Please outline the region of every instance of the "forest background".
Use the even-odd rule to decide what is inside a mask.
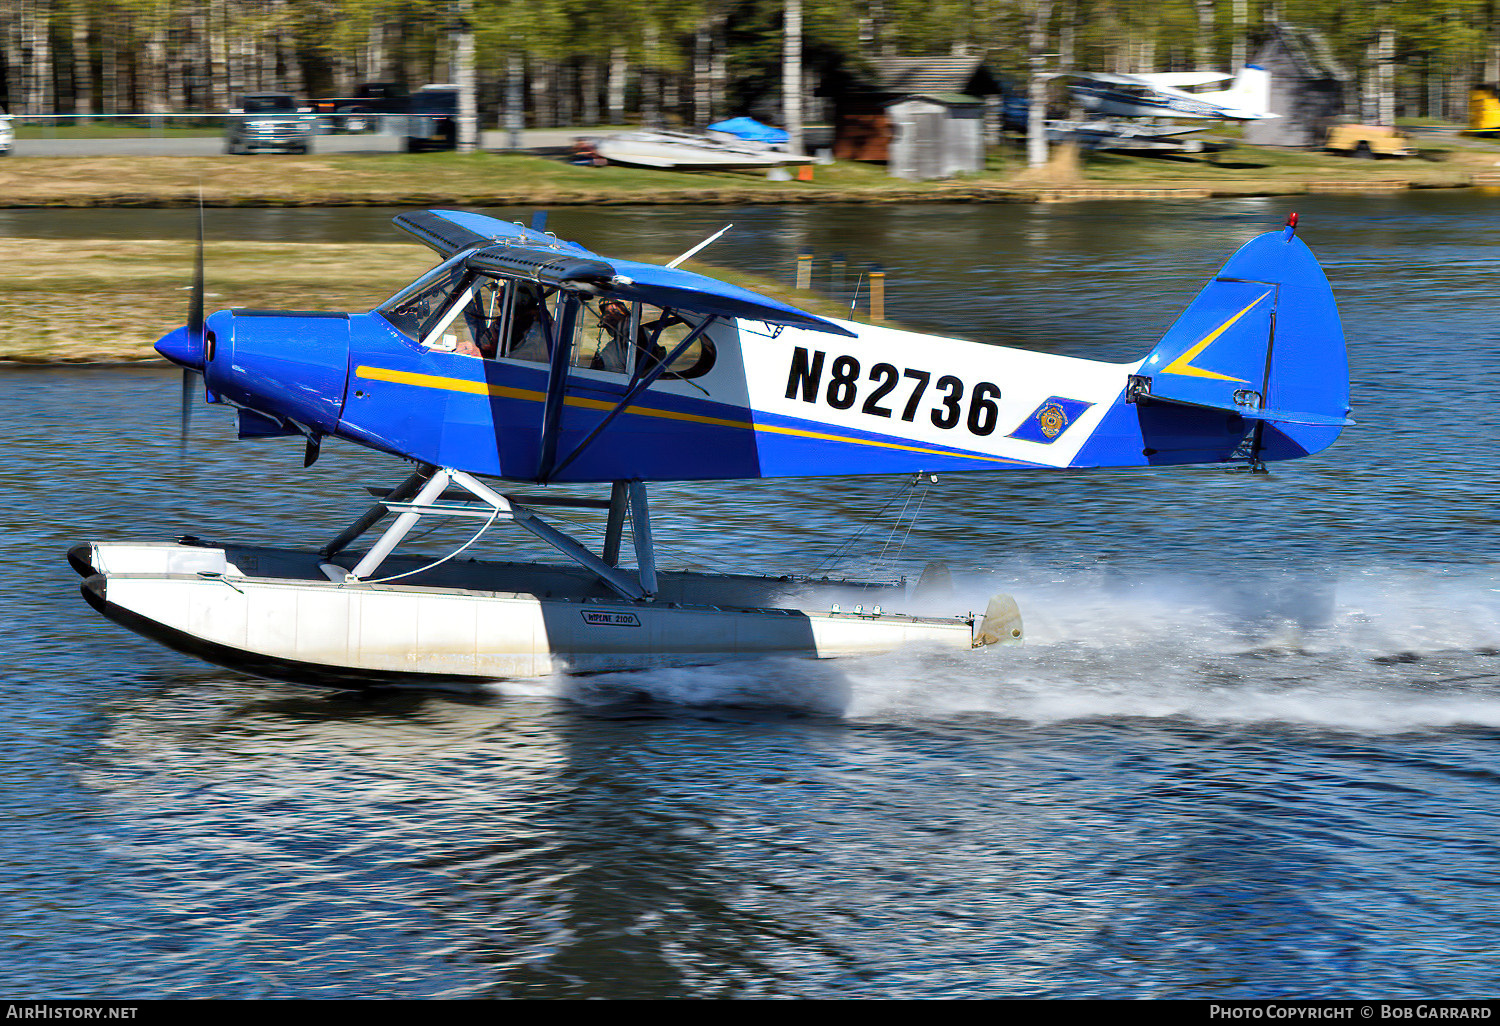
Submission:
[[[1277,21],[1317,30],[1351,79],[1359,106],[1350,113],[1461,120],[1471,85],[1500,81],[1500,0],[1154,0],[611,0],[610,4],[565,0],[0,0],[0,103],[13,115],[223,112],[242,91],[285,90],[305,98],[352,95],[359,82],[398,82],[410,87],[455,80],[462,47],[472,44],[480,123],[497,128],[519,98],[528,127],[627,123],[696,125],[743,112],[776,121],[782,106],[788,8],[800,9],[802,110],[810,123],[830,116],[829,98],[844,82],[868,76],[872,59],[896,56],[977,56],[1023,94],[1033,72],[1077,70],[1124,72],[1236,69],[1252,57],[1267,25]]]

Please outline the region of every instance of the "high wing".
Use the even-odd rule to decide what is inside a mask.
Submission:
[[[1189,92],[1183,87],[1225,80],[1228,76],[1213,72],[1157,73],[1134,75],[1103,73],[1072,73],[1061,76],[1072,80],[1070,91],[1080,104],[1091,113],[1116,117],[1155,117],[1227,120],[1259,120],[1278,116],[1269,110],[1269,73],[1255,65],[1247,65],[1237,73],[1228,89],[1199,93]]]
[[[1215,72],[1173,72],[1171,73],[1149,73],[1126,77],[1134,78],[1143,84],[1180,90],[1195,86],[1232,80],[1233,75]]]
[[[449,210],[430,210],[398,215],[393,221],[446,258],[467,251],[466,267],[479,274],[582,289],[592,295],[644,302],[670,309],[751,320],[847,336],[854,334],[837,324],[744,288],[681,269],[603,256],[539,230],[485,215]]]

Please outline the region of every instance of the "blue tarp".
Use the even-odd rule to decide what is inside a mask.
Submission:
[[[772,144],[780,144],[788,141],[788,134],[785,130],[765,125],[749,117],[742,116],[707,125],[708,130],[728,133],[744,139]]]

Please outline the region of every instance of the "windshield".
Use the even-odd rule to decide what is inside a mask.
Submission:
[[[379,306],[377,310],[398,330],[415,341],[421,341],[439,319],[449,297],[459,285],[465,274],[464,260],[467,254],[458,254],[432,270]]]
[[[246,96],[244,100],[244,112],[249,114],[296,113],[296,107],[293,98],[289,96]]]

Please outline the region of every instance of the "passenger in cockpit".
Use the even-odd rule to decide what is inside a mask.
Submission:
[[[598,344],[589,369],[620,373],[627,370],[630,313],[626,304],[614,299],[606,299],[601,302],[598,315],[600,332]]]

